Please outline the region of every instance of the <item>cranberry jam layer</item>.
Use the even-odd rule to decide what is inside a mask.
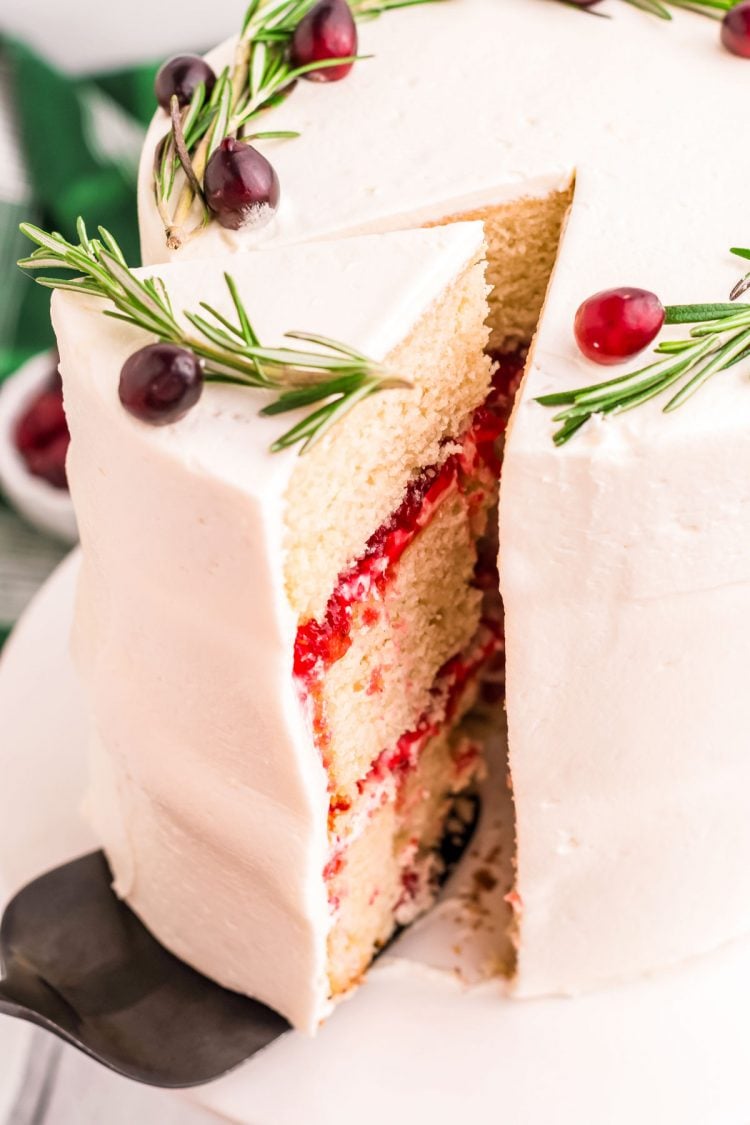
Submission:
[[[461,439],[444,444],[444,458],[415,475],[397,509],[368,540],[364,552],[340,574],[321,619],[302,622],[296,636],[294,672],[329,779],[330,806],[329,823],[330,860],[326,870],[332,919],[330,964],[336,967],[332,990],[340,993],[358,979],[377,948],[387,941],[396,925],[409,919],[430,903],[437,873],[436,854],[453,801],[471,782],[481,766],[481,751],[462,731],[462,719],[475,700],[482,675],[496,665],[503,641],[498,603],[489,593],[497,584],[494,536],[487,534],[497,497],[502,440],[524,359],[516,354],[499,362],[488,400],[475,412]]]

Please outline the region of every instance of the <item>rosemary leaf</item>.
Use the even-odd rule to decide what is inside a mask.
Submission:
[[[668,22],[672,17],[670,6],[692,11],[714,19],[721,19],[724,13],[732,8],[739,0],[625,0],[632,6]],[[603,15],[589,7],[582,7],[571,0],[560,0],[569,6],[590,14]]]
[[[734,317],[737,313],[737,305],[732,303],[718,303],[714,304],[702,304],[666,306],[665,311],[665,323],[670,325],[674,324],[695,323],[714,320],[723,317]]]
[[[690,398],[709,378],[730,366],[730,360],[744,352],[750,343],[750,327],[737,336],[729,340],[689,381],[664,407],[665,412],[670,412],[677,408]]]
[[[248,347],[259,347],[260,343],[253,329],[239,294],[236,284],[229,274],[225,272],[224,277],[232,299],[238,317],[239,325],[242,337]]]
[[[316,386],[300,388],[282,393],[276,401],[263,408],[260,413],[265,416],[272,416],[301,408],[335,395],[344,394],[359,386],[364,376],[359,377],[348,375],[337,379],[329,380]]]

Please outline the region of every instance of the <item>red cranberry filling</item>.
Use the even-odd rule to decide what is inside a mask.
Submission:
[[[350,646],[354,607],[372,592],[382,593],[390,580],[394,567],[412,541],[433,516],[440,502],[453,485],[463,490],[480,475],[489,473],[494,480],[499,476],[501,459],[497,441],[505,430],[523,369],[524,357],[521,353],[496,357],[499,362],[488,399],[475,413],[459,452],[452,454],[440,465],[426,468],[409,485],[400,507],[370,538],[361,557],[339,576],[337,586],[328,603],[322,621],[310,620],[299,626],[295,642],[294,673],[308,691],[323,672],[344,655]]]
[[[411,771],[415,769],[427,742],[449,723],[455,714],[467,685],[498,655],[503,645],[502,629],[499,622],[484,620],[477,640],[470,653],[457,655],[449,660],[439,671],[432,691],[435,696],[444,700],[444,706],[440,711],[440,717],[428,711],[423,714],[414,729],[402,735],[395,746],[382,752],[372,765],[367,775],[357,783],[360,795],[370,786],[394,777],[399,791]],[[337,817],[348,812],[352,806],[352,801],[340,795],[333,795],[329,807],[329,831],[335,834]],[[332,853],[323,873],[327,882],[340,875],[344,866],[345,848],[339,845]],[[464,774],[476,759],[478,750],[473,745],[457,758],[454,764],[457,775]]]
[[[388,775],[395,774],[403,776],[415,767],[426,743],[453,719],[465,689],[469,683],[502,648],[503,642],[501,623],[485,619],[482,623],[480,635],[470,654],[458,654],[446,662],[438,673],[432,693],[436,698],[444,697],[444,707],[438,719],[428,711],[423,714],[415,728],[401,736],[395,747],[383,751],[375,761],[366,777],[357,783],[360,794],[372,780],[382,780]]]

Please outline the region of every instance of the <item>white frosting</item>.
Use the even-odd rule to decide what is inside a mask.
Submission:
[[[327,858],[327,779],[296,695],[291,669],[296,623],[283,590],[283,497],[296,454],[269,454],[268,446],[295,418],[259,419],[263,395],[247,389],[208,385],[196,407],[177,424],[156,428],[133,419],[119,404],[117,389],[122,362],[149,337],[102,314],[102,302],[59,291],[52,300],[72,441],[68,472],[81,532],[83,559],[73,643],[98,730],[93,749],[89,808],[113,866],[116,887],[168,948],[221,982],[266,1002],[309,1031],[327,1011],[326,940],[330,922],[323,871]],[[449,282],[482,252],[483,228],[477,223],[244,256],[231,268],[263,343],[278,345],[285,329],[304,328],[338,338],[381,361],[400,343]],[[196,308],[200,298],[230,313],[221,263],[191,263],[159,269],[176,310]]]
[[[601,287],[630,283],[654,289],[669,303],[724,300],[741,269],[727,247],[746,241],[750,151],[740,143],[749,64],[722,50],[715,22],[677,10],[671,22],[659,21],[625,4],[603,4],[604,20],[543,0],[453,0],[391,14],[361,27],[360,50],[375,55],[339,85],[300,84],[285,104],[265,117],[263,127],[301,129],[301,139],[266,146],[282,184],[282,204],[273,225],[246,240],[214,226],[179,253],[184,257],[422,222],[458,212],[468,204],[513,198],[563,185],[575,168],[576,196],[506,453],[501,503],[502,589],[507,615],[508,709],[519,840],[520,992],[573,990],[689,956],[750,928],[750,828],[745,796],[750,784],[750,697],[743,684],[750,643],[750,400],[746,364],[722,374],[679,411],[664,417],[659,402],[587,428],[561,451],[551,446],[552,414],[532,401],[541,392],[599,380],[603,371],[580,357],[571,336],[578,301]],[[139,189],[144,252],[150,261],[166,254],[149,184],[151,153],[167,122],[158,114],[146,145]]]

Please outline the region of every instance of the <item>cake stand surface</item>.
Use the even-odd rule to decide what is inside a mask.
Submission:
[[[340,1007],[314,1040],[291,1032],[235,1073],[211,1085],[181,1095],[224,1117],[251,1125],[371,1125],[430,1121],[431,1125],[452,1125],[458,1121],[531,1125],[750,1125],[750,941],[730,944],[717,953],[651,979],[574,1000],[511,1001],[494,981],[468,986],[448,964],[440,970],[438,917],[413,931],[380,960],[359,992]],[[43,588],[11,638],[0,666],[0,899],[43,870],[96,845],[78,812],[85,775],[86,715],[66,650],[79,557],[73,552]],[[27,1029],[1,1021],[0,1044],[3,1060],[22,1053]]]

